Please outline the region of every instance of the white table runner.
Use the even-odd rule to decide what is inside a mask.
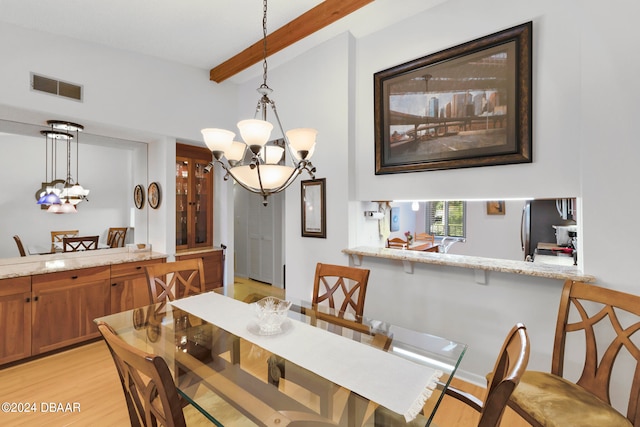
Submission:
[[[291,323],[281,335],[261,336],[251,333],[247,327],[255,321],[255,316],[249,304],[212,292],[173,301],[172,305],[199,317],[257,345],[364,397],[404,416],[408,422],[416,417],[429,397],[442,373],[429,367],[418,364],[378,349],[326,331],[293,319],[287,319]]]

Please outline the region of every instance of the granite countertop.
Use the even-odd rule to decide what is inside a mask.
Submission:
[[[494,271],[565,280],[569,279],[587,282],[595,282],[595,277],[584,274],[578,267],[571,265],[557,265],[545,263],[537,263],[470,256],[407,250],[372,247],[356,247],[342,250],[342,252],[359,258],[364,257],[372,257],[389,259],[412,263],[421,263],[466,268],[477,270]]]
[[[149,251],[130,252],[128,248],[115,248],[91,251],[73,252],[0,259],[0,279],[12,278],[50,273],[71,270],[116,264],[166,258],[165,254]]]

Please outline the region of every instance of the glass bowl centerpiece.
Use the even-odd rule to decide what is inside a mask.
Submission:
[[[272,335],[282,332],[282,324],[287,318],[287,313],[292,303],[272,296],[268,296],[252,304],[255,313],[257,318],[257,323],[259,327],[259,331],[261,335]]]

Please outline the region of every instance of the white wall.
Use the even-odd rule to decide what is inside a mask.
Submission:
[[[200,129],[213,126],[230,127],[235,123],[236,87],[231,83],[216,84],[208,80],[208,71],[130,53],[93,44],[0,23],[0,55],[3,59],[0,69],[0,118],[46,127],[46,119],[64,119],[83,124],[86,132],[148,143],[149,177],[136,174],[134,184],[142,184],[146,189],[150,182],[157,181],[163,193],[162,210],[149,210],[148,234],[153,248],[173,255],[176,243],[172,233],[175,197],[168,197],[175,189],[175,176],[165,170],[169,166],[174,171],[172,155],[175,156],[175,140],[203,145]],[[84,92],[84,102],[78,102],[30,90],[30,72],[82,85]],[[39,168],[33,175],[39,186],[41,173]],[[98,194],[93,195],[91,203],[101,203]],[[128,192],[132,194],[134,181],[130,180]],[[215,228],[219,230],[224,227],[218,222]],[[218,221],[225,216],[218,216],[213,219]]]
[[[633,9],[630,2],[617,2],[615,8],[592,1],[557,1],[451,0],[395,25],[354,41],[356,49],[352,52],[349,38],[340,37],[276,69],[270,75],[272,82],[286,79],[286,84],[275,84],[279,106],[296,106],[320,129],[316,162],[319,176],[327,177],[330,215],[326,243],[299,237],[299,199],[296,189],[287,191],[287,293],[295,298],[310,296],[313,267],[317,261],[344,263],[349,261],[339,252],[343,247],[370,244],[377,239],[377,221],[366,221],[361,212],[378,208],[369,200],[480,199],[581,197],[580,221],[585,273],[595,275],[599,284],[637,294],[633,259],[639,232],[635,227],[625,227],[624,237],[616,233],[610,216],[639,211],[633,186],[640,176],[635,164],[640,150],[634,139],[633,116],[637,111],[639,58],[627,53],[635,51],[636,38],[620,28],[634,28]],[[526,164],[379,176],[374,175],[373,73],[530,20],[533,24],[533,163]],[[497,350],[511,324],[522,320],[528,327],[534,347],[530,364],[531,369],[549,369],[554,329],[561,286],[561,281],[490,272],[487,285],[476,284],[473,270],[419,265],[412,275],[404,273],[400,263],[365,258],[363,266],[371,269],[365,314],[385,318],[410,327],[452,337],[471,345],[461,367],[464,376],[483,382],[482,377],[491,367]],[[355,196],[345,200],[343,190],[355,178]],[[343,163],[356,160],[346,177]],[[314,97],[316,87],[322,87],[322,96]],[[350,219],[343,218],[343,205]]]

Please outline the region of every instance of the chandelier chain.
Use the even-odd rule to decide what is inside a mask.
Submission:
[[[263,18],[262,22],[263,32],[263,86],[267,88],[267,67],[268,69],[267,62],[267,0],[263,0]]]

